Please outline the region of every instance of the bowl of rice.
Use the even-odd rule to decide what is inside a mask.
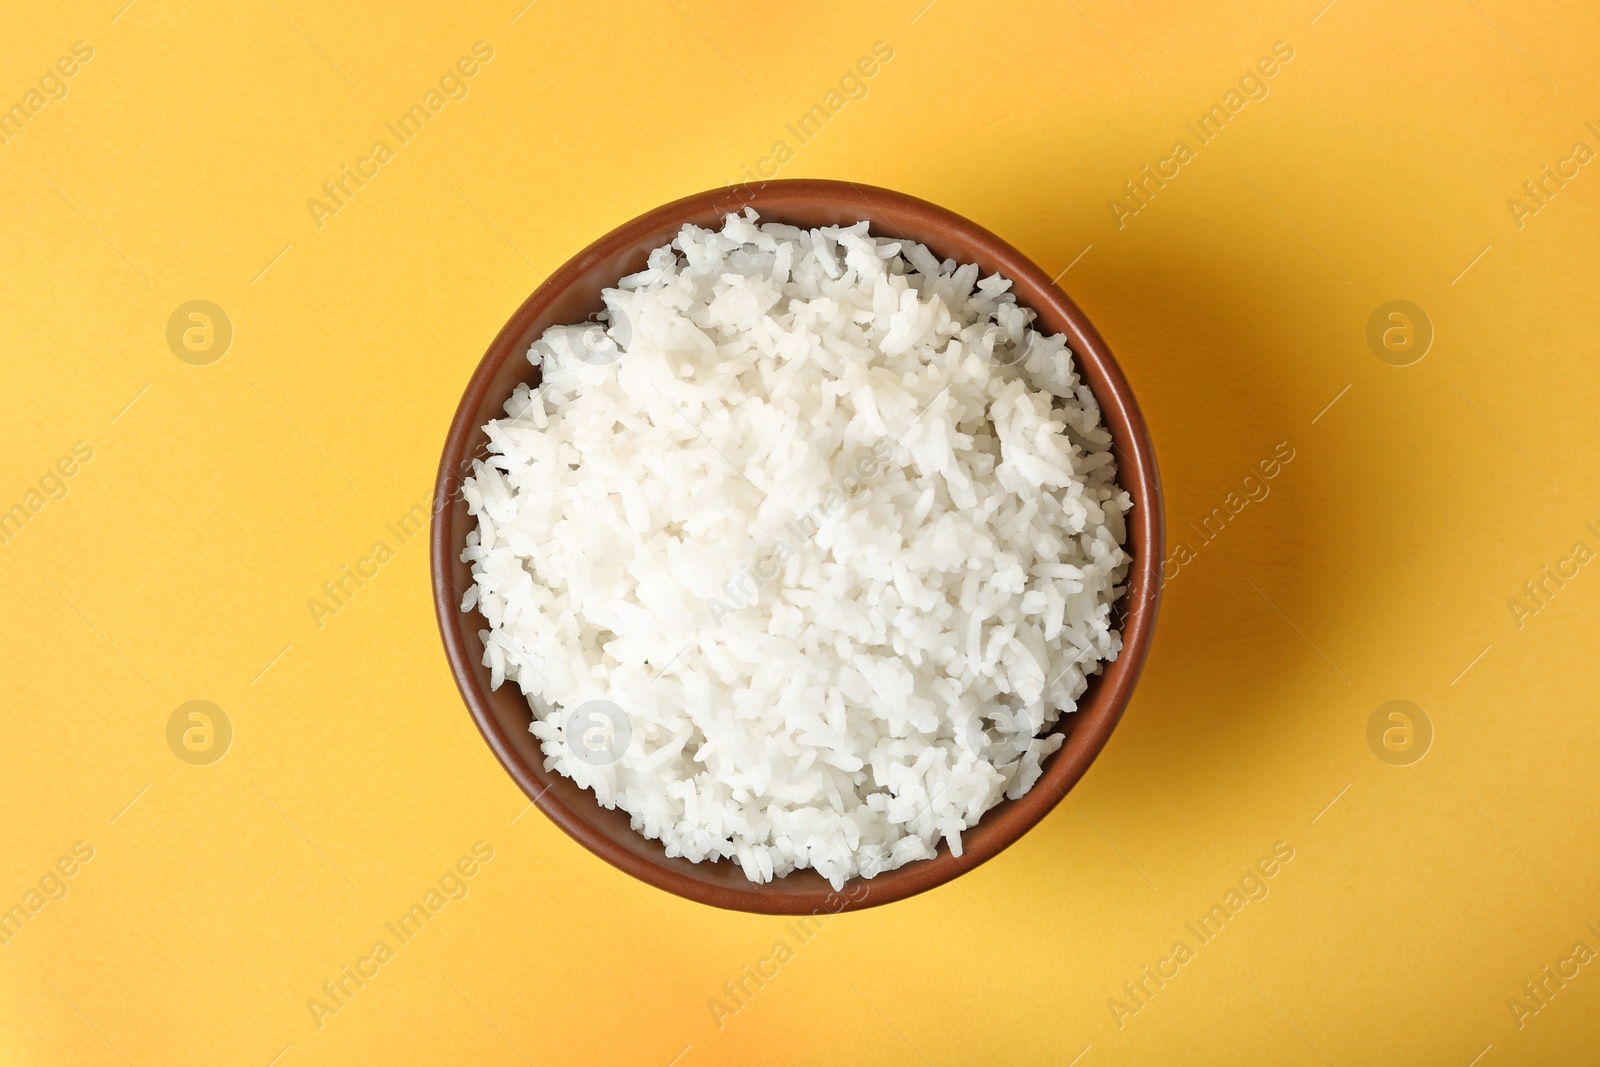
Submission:
[[[709,191],[655,209],[596,240],[538,287],[499,332],[468,383],[445,442],[436,489],[431,551],[436,612],[452,673],[480,732],[509,774],[545,816],[601,859],[654,886],[711,906],[774,914],[828,913],[885,904],[938,886],[992,858],[1046,816],[1088,769],[1126,708],[1150,643],[1159,600],[1164,515],[1149,434],[1125,377],[1093,326],[1045,272],[1000,238],[958,214],[901,193],[845,182],[788,179]]]

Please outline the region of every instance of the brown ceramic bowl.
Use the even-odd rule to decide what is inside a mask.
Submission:
[[[431,546],[434,600],[445,649],[455,680],[483,736],[514,781],[553,822],[600,858],[647,883],[704,904],[759,913],[798,914],[863,908],[895,901],[943,884],[995,856],[1048,814],[1099,754],[1127,704],[1147,652],[1158,608],[1164,517],[1157,470],[1147,430],[1126,379],[1093,326],[1045,272],[991,232],[945,209],[903,194],[842,181],[780,180],[701,193],[655,209],[605,235],[565,264],[528,298],[500,331],[469,381],[445,442],[436,489]],[[648,251],[668,243],[686,221],[709,227],[749,204],[764,218],[807,227],[867,220],[875,233],[913,238],[937,253],[1012,279],[1020,302],[1037,312],[1043,333],[1063,332],[1114,436],[1120,481],[1134,501],[1128,524],[1133,562],[1121,603],[1123,652],[1088,685],[1075,714],[1062,717],[1065,744],[1045,764],[1043,777],[1023,798],[1000,803],[963,835],[963,855],[955,858],[942,843],[935,857],[848,884],[840,894],[809,868],[763,885],[750,883],[735,864],[668,858],[661,844],[634,832],[624,811],[602,809],[591,794],[544,766],[543,752],[528,729],[532,712],[514,682],[491,692],[479,632],[488,626],[478,611],[461,612],[462,593],[471,582],[470,566],[460,560],[466,534],[476,526],[458,490],[474,456],[485,454],[484,423],[500,415],[517,382],[538,383],[539,374],[524,358],[531,342],[551,325],[581,322],[602,308],[601,289],[644,267]]]

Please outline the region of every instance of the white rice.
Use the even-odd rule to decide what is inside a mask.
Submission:
[[[748,209],[717,232],[688,225],[639,272],[606,291],[598,322],[550,328],[527,353],[543,375],[537,391],[520,384],[501,418],[486,425],[491,453],[467,481],[464,495],[479,524],[464,552],[476,578],[462,609],[480,608],[493,686],[514,679],[529,699],[547,765],[630,815],[634,829],[693,861],[731,859],[756,883],[812,866],[835,886],[931,856],[941,838],[960,855],[963,832],[1002,799],[1029,791],[1062,738],[1050,730],[1122,644],[1110,617],[1130,561],[1122,548],[1130,499],[1116,484],[1111,439],[1062,335],[1041,336],[1003,278],[936,257],[921,244],[872,236],[866,223],[809,230],[759,221]]]

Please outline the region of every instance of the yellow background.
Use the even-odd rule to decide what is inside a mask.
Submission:
[[[1600,926],[1595,704],[1600,567],[1589,564],[1521,625],[1507,604],[1600,521],[1596,434],[1600,163],[1589,163],[1519,228],[1506,202],[1600,125],[1593,4],[1483,0],[1014,4],[749,5],[717,0],[376,5],[282,0],[29,2],[0,14],[0,103],[18,102],[78,39],[95,54],[0,152],[0,509],[19,503],[79,440],[95,454],[1,551],[0,907],[19,901],[78,840],[95,854],[0,952],[0,1061],[10,1064],[668,1063],[1014,1063],[1551,1064],[1600,1058],[1600,962],[1591,963],[1521,1024],[1507,1002]],[[599,234],[660,202],[736,179],[782,139],[796,152],[781,175],[846,177],[912,192],[977,219],[1061,277],[1119,356],[1151,422],[1175,545],[1282,441],[1295,459],[1169,583],[1145,677],[1116,736],[1067,803],[987,867],[920,898],[832,920],[719,1030],[706,1003],[787,935],[783,919],[714,912],[612,871],[531,810],[479,738],[449,678],[432,615],[424,539],[401,545],[384,526],[429,494],[443,436],[464,382],[501,323],[546,274]],[[495,850],[469,887],[320,1028],[306,1006],[479,840]],[[1295,850],[1270,887],[1120,1028],[1108,1005],[1279,840]],[[320,230],[306,205],[479,40],[494,58]],[[1390,699],[1414,701],[1433,723],[1432,750],[1408,767],[1382,762],[1366,742],[1368,717]],[[1367,347],[1367,318],[1391,298],[1424,308],[1436,338],[1420,363],[1392,367]],[[195,298],[221,305],[235,333],[224,359],[195,367],[168,349],[167,318]],[[192,699],[224,708],[235,734],[221,761],[193,767],[167,747],[168,717]],[[1280,40],[1295,54],[1209,145],[1185,130]],[[803,147],[785,130],[881,39],[895,56]],[[306,602],[382,538],[396,556],[320,629]],[[1182,138],[1196,156],[1120,229],[1107,202]]]

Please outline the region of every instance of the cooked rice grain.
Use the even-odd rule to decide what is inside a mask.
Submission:
[[[464,552],[475,577],[462,608],[479,607],[492,684],[514,679],[529,699],[547,765],[630,815],[635,829],[691,861],[733,859],[755,883],[810,866],[835,885],[932,856],[941,838],[959,855],[962,833],[999,801],[1031,789],[1062,737],[1051,729],[1122,645],[1110,615],[1131,561],[1123,549],[1129,497],[1116,483],[1110,436],[1062,335],[1041,336],[1003,278],[937,257],[921,244],[872,236],[866,223],[809,230],[767,222],[748,210],[716,231],[689,225],[605,296],[598,322],[551,327],[529,349],[543,383],[518,386],[464,490],[477,524]]]

